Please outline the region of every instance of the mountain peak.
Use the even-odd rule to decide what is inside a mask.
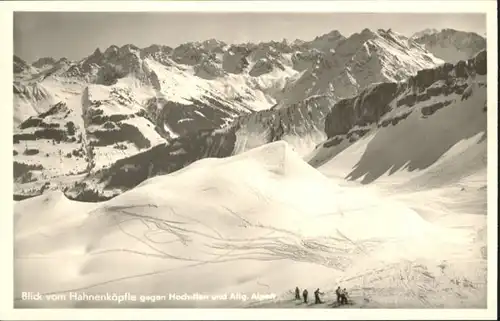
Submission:
[[[31,64],[33,66],[37,68],[41,68],[45,66],[53,66],[57,62],[54,58],[50,57],[44,57],[40,58]]]
[[[18,74],[19,73],[30,70],[31,66],[25,61],[21,58],[15,55],[13,57],[13,69],[14,73]]]
[[[103,54],[100,49],[101,48],[96,48],[92,54],[91,53],[90,57],[99,57],[103,55]]]
[[[423,30],[415,33],[410,37],[413,39],[414,39],[429,35],[431,35],[439,33],[439,30],[434,28],[427,28]]]
[[[466,60],[470,58],[479,51],[486,48],[486,39],[474,32],[469,32],[457,30],[449,28],[445,28],[438,32],[434,33],[428,33],[424,32],[418,33],[412,36],[412,40],[422,45],[435,56],[444,60],[447,62],[455,63],[461,60]]]
[[[126,44],[124,45],[119,49],[125,51],[129,51],[131,52],[140,50],[139,47],[136,46],[132,44]]]
[[[343,38],[343,35],[337,30],[333,30],[328,33],[322,35],[315,38],[314,40],[325,39],[342,38]]]
[[[25,63],[25,61],[23,59],[16,55],[13,55],[13,58],[14,62],[21,62]]]
[[[449,28],[444,28],[440,30],[433,28],[432,29],[428,28],[421,31],[417,32],[410,37],[413,39],[420,39],[424,37],[431,37],[429,36],[438,37],[444,37],[455,36],[457,35],[467,37],[467,36],[474,37],[472,36],[477,36],[485,38],[485,37],[486,36],[482,35],[477,34],[479,33],[460,30]]]
[[[370,39],[377,37],[377,33],[367,28],[365,28],[360,32],[356,32],[352,34],[347,38],[345,38],[346,41],[350,43],[354,42],[356,43],[360,42],[362,43]]]
[[[449,28],[445,28],[440,31],[443,33],[448,33],[452,34],[454,33],[463,32],[455,29]]]
[[[393,28],[390,28],[386,29],[379,29],[377,30],[377,34],[382,35],[393,36],[393,37],[406,39],[407,37],[393,30],[391,29]]]
[[[332,31],[326,34],[316,37],[312,41],[308,42],[309,48],[320,49],[318,50],[329,52],[327,51],[335,50],[340,43],[346,39],[340,32],[336,30],[332,30]]]
[[[217,45],[224,44],[224,42],[218,40],[213,38],[209,39],[208,39],[202,42],[201,43],[205,45]]]
[[[112,45],[110,46],[105,50],[104,55],[109,55],[109,54],[118,52],[119,48],[119,47],[115,45]]]
[[[361,31],[361,35],[365,35],[374,34],[373,31],[372,32],[369,28],[365,28]]]
[[[337,30],[333,30],[326,35],[330,36],[340,37],[343,35]]]

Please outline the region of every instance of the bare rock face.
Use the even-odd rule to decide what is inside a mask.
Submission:
[[[479,75],[486,75],[487,73],[487,55],[486,50],[483,50],[476,54],[472,60],[471,62],[469,59],[469,64],[474,65],[476,73]]]
[[[226,72],[234,74],[239,74],[243,72],[248,66],[249,62],[247,58],[250,53],[250,51],[247,47],[243,46],[239,46],[233,45],[224,53],[222,67]]]
[[[153,87],[156,91],[161,91],[161,83],[157,75],[154,71],[151,71],[148,76],[149,81]]]
[[[282,70],[284,69],[283,65],[278,61],[274,60],[274,61],[267,58],[262,58],[256,62],[250,71],[249,70],[249,75],[254,77],[258,77],[264,74],[266,74],[274,70],[275,66],[276,67]]]
[[[195,75],[201,78],[209,80],[218,78],[223,77],[225,73],[221,66],[222,62],[218,59],[216,55],[212,53],[204,57],[200,63],[194,66]]]
[[[133,45],[128,44],[121,47],[113,45],[108,48],[102,53],[98,47],[94,52],[94,53],[79,63],[77,67],[80,73],[90,74],[90,82],[109,86],[115,84],[117,80],[131,74],[135,74],[140,78],[142,75],[142,64],[140,58],[141,53],[139,48]],[[72,71],[75,72],[74,68]]]
[[[302,71],[312,69],[314,66],[315,62],[319,60],[319,59],[323,59],[324,53],[316,49],[312,49],[305,51],[299,51],[293,54],[292,56],[293,68],[298,71]]]
[[[176,62],[182,64],[191,65],[195,65],[201,62],[203,58],[208,52],[203,47],[194,45],[194,44],[189,43],[187,44],[183,44],[175,48],[172,52],[172,59]]]
[[[149,57],[158,61],[162,63],[165,63],[166,58],[170,56],[171,54],[173,49],[172,48],[168,46],[158,45],[151,45],[151,46],[144,48],[140,50],[140,56],[142,59],[147,58]]]
[[[328,115],[325,120],[325,132],[329,138],[339,135],[346,134],[355,126],[362,127],[379,121],[380,117],[390,110],[389,104],[395,97],[398,92],[398,83],[381,83],[375,85],[371,88],[366,89],[357,96],[353,98],[341,100],[334,106]]]
[[[216,103],[212,105],[198,101],[194,101],[189,105],[177,103],[160,98],[153,98],[147,102],[147,109],[155,123],[158,132],[168,139],[172,138],[171,131],[177,135],[184,136],[191,132],[220,128],[225,124],[224,118],[233,117],[233,115],[222,108],[218,109],[213,107]],[[164,130],[168,127],[168,131]]]
[[[440,80],[445,81],[457,78],[465,78],[477,75],[486,75],[486,51],[481,51],[472,58],[465,61],[460,61],[455,65],[447,63],[437,68],[418,71],[416,76],[410,78],[408,82],[409,86],[413,87],[419,90],[421,90]]]
[[[317,132],[324,132],[324,120],[334,103],[327,96],[318,96],[289,106],[285,108],[265,110],[254,113],[238,118],[234,126],[240,131],[244,130],[249,135],[264,137],[262,143],[267,143],[281,140],[288,135],[306,139],[310,134]],[[241,152],[257,146],[250,146],[246,147],[242,146]]]

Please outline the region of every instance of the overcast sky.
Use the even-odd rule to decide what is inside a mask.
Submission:
[[[189,41],[200,41],[213,38],[230,43],[257,42],[272,40],[294,39],[311,40],[315,37],[337,29],[346,37],[365,28],[375,30],[381,28],[386,29],[390,28],[402,34],[409,35],[427,28],[441,29],[446,28],[475,32],[482,35],[486,32],[486,16],[481,14],[379,13],[203,13],[160,13],[132,12],[128,13],[90,12],[76,12],[72,13],[56,12],[15,12],[14,17],[14,54],[30,62],[42,57],[50,56],[57,59],[63,57],[73,60],[80,59],[90,54],[97,48],[104,50],[111,45],[133,44],[139,47],[144,47],[154,44],[168,45],[173,47]]]

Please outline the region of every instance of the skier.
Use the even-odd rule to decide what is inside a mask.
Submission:
[[[307,289],[304,289],[303,293],[303,297],[304,303],[306,303],[307,305],[308,301],[308,293]]]
[[[341,288],[339,285],[335,292],[337,297],[337,303],[341,303]]]
[[[323,303],[320,298],[320,294],[323,295],[325,294],[321,292],[320,292],[319,288],[314,292],[315,298],[315,304],[319,304]]]
[[[295,298],[296,300],[300,300],[300,291],[298,287],[296,287],[295,292]]]
[[[345,287],[341,293],[341,304],[347,304],[348,302],[348,291],[347,293],[346,289]]]

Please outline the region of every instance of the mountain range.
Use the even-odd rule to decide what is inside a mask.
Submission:
[[[288,142],[300,156],[319,164],[325,153],[331,156],[363,136],[382,127],[394,126],[418,110],[426,118],[459,99],[466,99],[476,90],[476,77],[486,75],[486,40],[477,34],[445,29],[441,31],[428,30],[406,37],[392,30],[364,30],[347,37],[334,31],[307,41],[228,44],[214,39],[183,44],[175,48],[159,45],[140,48],[130,44],[119,47],[113,45],[103,51],[97,49],[90,55],[78,61],[45,57],[30,64],[15,55],[13,60],[14,82],[14,199],[21,199],[57,189],[62,190],[71,199],[94,201],[112,198],[154,176],[177,171],[202,158],[231,156],[280,139]]]

